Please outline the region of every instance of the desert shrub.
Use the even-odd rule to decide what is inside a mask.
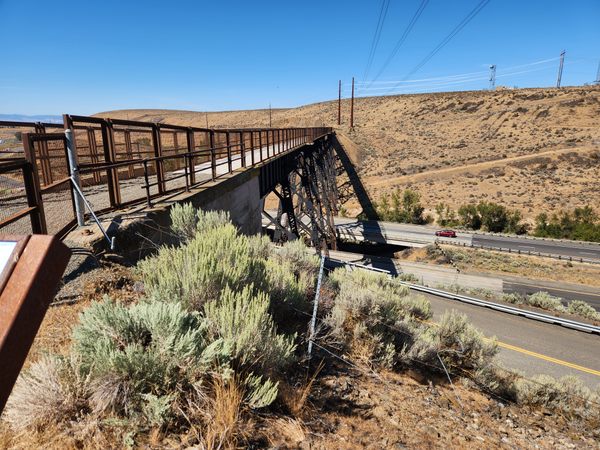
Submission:
[[[67,422],[79,419],[87,410],[86,403],[89,393],[88,377],[82,374],[79,368],[79,362],[76,358],[52,356],[44,356],[29,367],[19,378],[13,389],[6,406],[4,417],[14,429],[21,430],[32,427],[41,427],[58,422]]]
[[[329,330],[328,338],[340,345],[355,357],[369,364],[382,367],[393,367],[397,362],[397,354],[403,346],[410,343],[416,326],[411,322],[414,317],[425,319],[431,317],[430,303],[423,298],[410,297],[408,289],[396,280],[377,273],[359,270],[348,272],[343,269],[337,269],[329,277],[331,283],[338,292],[332,307],[324,321]]]
[[[171,229],[173,232],[181,241],[186,242],[190,240],[195,236],[197,223],[196,210],[191,203],[187,203],[183,204],[174,204],[170,211]]]
[[[128,307],[106,300],[93,304],[80,316],[80,323],[73,331],[73,350],[81,362],[81,370],[90,376],[90,406],[97,412],[111,412],[130,417],[141,412],[151,413],[148,419],[156,420],[158,416],[164,416],[177,402],[177,396],[186,393],[191,395],[199,390],[204,376],[210,371],[221,371],[226,369],[230,358],[230,349],[223,339],[208,339],[208,322],[197,313],[186,311],[181,304],[156,301],[138,303]]]
[[[436,367],[440,370],[446,369],[451,372],[457,373],[477,371],[490,363],[497,352],[497,344],[492,340],[486,339],[481,332],[469,323],[466,316],[453,311],[443,315],[440,320],[438,326],[424,328],[417,334],[414,344],[410,347],[404,349],[402,357],[422,363],[427,367]],[[440,362],[440,358],[443,362],[443,367]]]
[[[138,264],[145,286],[146,291],[150,297],[172,301],[181,302],[194,309],[199,309],[204,302],[216,298],[227,285],[234,290],[241,290],[245,285],[253,284],[257,289],[265,287],[265,261],[261,254],[264,250],[263,245],[263,238],[240,235],[234,225],[228,224],[214,228],[209,228],[197,233],[195,237],[182,247],[162,247],[156,255],[143,261]]]
[[[592,402],[597,403],[600,399],[575,376],[567,376],[557,379],[547,375],[540,375],[530,380],[526,379],[519,379],[515,382],[515,386],[517,401],[521,404],[536,406],[541,406],[568,416],[586,419],[595,419],[596,421],[600,419],[600,407],[591,403]]]
[[[319,258],[314,254],[309,252],[306,246],[301,241],[295,240],[275,248],[266,263],[267,278],[269,286],[269,290],[272,300],[272,307],[271,311],[277,322],[285,324],[288,317],[297,315],[295,314],[309,311],[314,297],[314,290],[316,283],[316,278],[319,267]]]
[[[546,292],[541,291],[535,293],[531,295],[527,298],[527,304],[544,309],[552,311],[564,311],[565,309],[559,297],[555,297],[551,295]]]
[[[570,301],[567,308],[568,313],[574,314],[593,320],[600,320],[600,313],[594,309],[591,305],[583,301],[579,300]]]
[[[190,202],[183,204],[175,204],[170,211],[171,229],[176,236],[183,242],[187,242],[193,239],[198,232],[202,232],[225,225],[229,223],[229,216],[227,212],[221,211],[205,211],[200,209],[196,209]]]
[[[277,247],[273,253],[272,258],[276,261],[282,264],[289,263],[296,275],[300,275],[300,273],[305,273],[311,275],[316,275],[320,265],[319,257],[314,254],[314,252],[309,252],[306,246],[299,240],[286,242],[282,247]]]
[[[501,299],[506,302],[514,304],[523,304],[524,300],[522,296],[518,294],[514,293],[508,293],[502,295]]]
[[[228,212],[222,211],[207,211],[198,209],[196,216],[197,220],[196,231],[200,233],[217,228],[219,228],[223,226],[231,223]]]
[[[287,336],[277,333],[275,322],[269,312],[270,303],[268,294],[261,292],[255,293],[254,286],[250,285],[237,292],[225,287],[218,300],[210,301],[204,305],[204,314],[208,323],[209,338],[214,341],[223,340],[230,350],[236,368],[252,368],[263,371],[280,369],[291,361],[295,347],[294,336]]]

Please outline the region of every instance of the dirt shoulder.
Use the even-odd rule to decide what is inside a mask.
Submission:
[[[426,249],[415,249],[395,254],[401,260],[420,262],[458,268],[462,273],[487,273],[505,275],[517,275],[521,277],[540,280],[573,283],[600,287],[600,265],[554,260],[535,256],[523,255],[515,255],[488,250],[464,248],[459,248],[452,246],[441,246],[452,259],[454,265],[447,259],[429,255]]]

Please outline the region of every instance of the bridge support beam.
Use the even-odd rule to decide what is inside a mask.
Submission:
[[[261,189],[269,185],[270,190],[263,190],[264,195],[274,193],[278,200],[277,214],[274,216],[263,208],[263,216],[275,227],[274,236],[275,241],[285,241],[301,238],[320,250],[333,249],[337,247],[336,231],[333,218],[338,211],[338,198],[336,180],[336,160],[331,140],[326,137],[306,146],[280,160],[276,166],[266,169],[265,177],[270,177],[270,187],[267,179],[261,181]],[[276,173],[278,182],[272,181]]]

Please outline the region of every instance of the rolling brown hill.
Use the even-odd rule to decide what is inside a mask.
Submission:
[[[374,199],[396,187],[412,187],[421,193],[424,204],[431,210],[441,201],[456,207],[468,201],[490,200],[520,209],[525,217],[531,219],[541,211],[552,211],[589,204],[600,210],[600,85],[557,89],[498,89],[494,91],[476,91],[359,98],[355,100],[355,128],[349,131],[349,100],[343,102],[343,125],[337,128],[337,101],[323,102],[295,108],[273,110],[273,126],[332,126],[347,138],[346,142],[364,183]],[[164,110],[121,110],[99,113],[98,116],[163,122],[187,125],[206,126],[206,112]],[[268,110],[208,112],[209,127],[268,127]]]

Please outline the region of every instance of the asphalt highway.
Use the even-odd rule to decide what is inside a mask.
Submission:
[[[436,227],[377,221],[366,221],[362,222],[351,219],[336,217],[335,222],[338,230],[343,237],[357,236],[357,240],[367,239],[377,242],[394,244],[404,242],[408,244],[412,242],[420,246],[432,243],[437,239],[441,242],[456,243],[468,245],[502,248],[517,252],[537,254],[537,253],[559,255],[576,259],[582,258],[600,261],[600,245],[592,243],[567,242],[563,241],[535,239],[526,237],[511,237],[492,235],[486,235],[461,231],[457,232],[457,238],[441,238],[435,236]]]
[[[437,322],[445,312],[453,310],[467,315],[471,323],[481,330],[488,338],[497,337],[499,348],[497,363],[508,369],[517,369],[529,377],[544,373],[558,378],[568,375],[576,375],[589,387],[594,389],[600,385],[600,336],[573,330],[505,313],[482,307],[423,293],[415,293],[412,295],[423,295],[430,301],[434,315],[432,321]],[[331,253],[332,258],[344,261],[352,261],[386,270],[394,270],[394,263],[387,258],[367,257],[363,260],[357,259],[362,255],[337,251]]]
[[[466,314],[471,322],[489,337],[495,336],[499,342],[500,349],[497,359],[505,367],[519,370],[529,377],[541,374],[546,374],[556,377],[568,375],[576,375],[590,388],[600,387],[600,337],[598,336],[499,312],[488,309],[430,295],[425,295],[430,301],[434,313],[433,322],[437,321],[447,311],[453,310]]]

